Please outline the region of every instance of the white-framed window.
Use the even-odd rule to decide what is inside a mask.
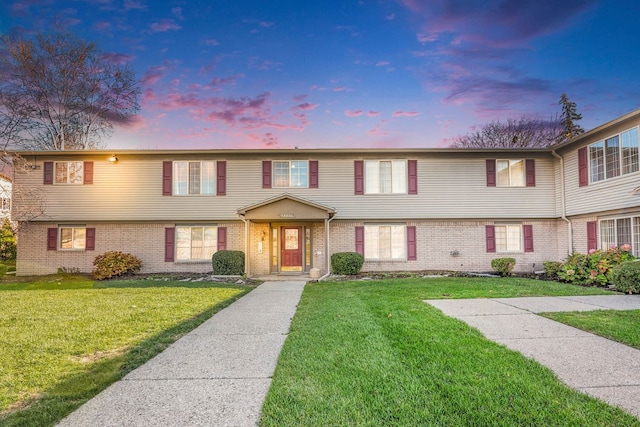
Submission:
[[[600,249],[605,250],[614,247],[620,247],[624,245],[631,245],[633,256],[640,257],[640,216],[628,217],[599,220]]]
[[[365,160],[365,194],[407,194],[407,160]]]
[[[495,232],[496,252],[523,252],[523,230],[521,224],[501,224],[503,225],[495,224]]]
[[[366,260],[407,260],[407,247],[406,226],[403,224],[386,224],[364,225],[364,235],[364,255]]]
[[[83,184],[84,170],[84,162],[80,161],[73,161],[71,162],[55,162],[55,184],[72,184],[74,185]]]
[[[58,248],[61,250],[84,250],[86,247],[86,227],[82,226],[60,226],[59,229],[59,241]]]
[[[216,184],[215,161],[173,161],[173,195],[216,195]]]
[[[197,260],[206,260],[210,261],[212,256],[217,250],[217,243],[218,239],[216,226],[176,226],[176,261]]]
[[[2,204],[1,208],[3,211],[7,211],[10,210],[11,204],[11,199],[9,198],[2,198]]]
[[[305,160],[306,161],[273,161],[273,186],[283,188],[305,188],[309,187],[309,162]]]
[[[512,160],[504,159],[498,159],[496,162],[496,169],[497,187],[524,187],[526,182],[525,171],[525,160],[523,159]]]
[[[638,134],[638,128],[635,127],[590,145],[588,149],[589,160],[590,180],[592,183],[639,171],[640,169],[639,153],[640,145]]]

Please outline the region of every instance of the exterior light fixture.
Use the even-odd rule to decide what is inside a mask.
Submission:
[[[114,154],[110,156],[108,160],[113,163],[117,162],[118,160],[117,156]]]

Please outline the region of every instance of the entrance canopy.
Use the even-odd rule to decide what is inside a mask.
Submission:
[[[257,221],[289,221],[312,220],[326,220],[332,218],[336,212],[333,208],[285,193],[278,196],[264,200],[237,210],[237,214],[248,220]]]

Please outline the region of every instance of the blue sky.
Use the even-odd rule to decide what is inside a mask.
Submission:
[[[218,148],[447,147],[457,135],[465,134],[492,120],[536,114],[545,119],[559,113],[558,99],[565,91],[584,116],[581,124],[586,130],[640,107],[640,1],[626,0],[352,0],[210,0],[4,0],[0,6],[0,33],[29,35],[60,24],[81,37],[95,42],[111,62],[131,63],[142,87],[141,111],[128,126],[120,126],[106,144],[114,148]]]

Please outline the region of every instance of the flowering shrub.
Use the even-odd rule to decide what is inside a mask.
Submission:
[[[141,261],[134,255],[117,251],[110,251],[96,257],[93,264],[96,268],[92,273],[92,277],[98,280],[101,280],[133,273],[139,271],[142,265]]]
[[[566,282],[580,284],[592,284],[605,285],[611,282],[613,268],[621,263],[635,259],[632,254],[630,245],[623,245],[619,247],[613,246],[606,251],[598,250],[590,250],[587,255],[576,253],[570,255],[557,273],[559,279]]]

